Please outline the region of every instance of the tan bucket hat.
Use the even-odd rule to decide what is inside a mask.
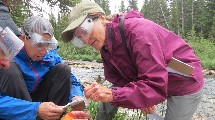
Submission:
[[[86,18],[88,14],[93,13],[99,12],[104,13],[105,13],[101,7],[96,3],[91,1],[84,1],[78,4],[73,8],[72,9],[70,13],[69,20],[69,24],[67,28],[63,31],[61,35],[62,39],[64,42],[68,42],[72,40],[73,36],[73,30],[81,24]]]

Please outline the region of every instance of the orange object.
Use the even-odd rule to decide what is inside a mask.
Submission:
[[[76,117],[75,116],[73,113],[69,112],[60,120],[72,120]]]

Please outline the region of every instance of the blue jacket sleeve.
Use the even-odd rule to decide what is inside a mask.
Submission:
[[[72,73],[71,74],[71,80],[70,78],[72,85],[71,83],[70,94],[70,98],[69,96],[70,102],[74,96],[83,96],[83,89],[80,83]]]
[[[58,55],[57,51],[58,49],[54,50],[51,50],[47,53],[46,54],[42,59],[42,61],[46,61],[46,63],[49,62],[49,66],[52,67],[53,67],[57,64],[59,63],[63,63],[63,62],[62,58]]]
[[[41,103],[39,102],[31,102],[7,96],[0,96],[0,118],[10,120],[36,120],[36,119],[38,108]]]

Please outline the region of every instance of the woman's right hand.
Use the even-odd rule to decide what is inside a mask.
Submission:
[[[154,113],[155,109],[156,111],[156,106],[155,105],[147,108],[142,108],[141,111],[145,114],[150,114]]]

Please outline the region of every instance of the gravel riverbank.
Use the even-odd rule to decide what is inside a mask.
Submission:
[[[194,115],[194,120],[215,120],[215,72],[212,70],[204,70],[205,77],[205,81],[204,92],[203,97],[199,106],[195,114]],[[93,62],[79,61],[65,61],[65,63],[70,65],[72,69],[72,73],[74,73],[81,83],[95,81],[95,78],[96,80],[98,76],[101,76],[102,79],[104,79],[103,71],[103,67],[102,63]],[[110,83],[106,82],[105,81],[105,85],[107,85]],[[160,107],[158,107],[158,110],[162,108]]]

